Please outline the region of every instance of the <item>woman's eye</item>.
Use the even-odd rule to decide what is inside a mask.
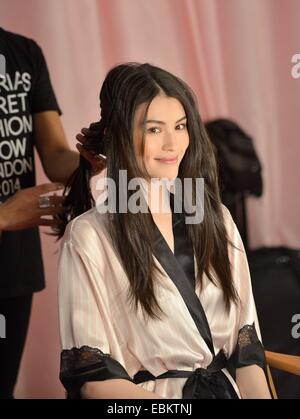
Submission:
[[[159,133],[160,131],[160,129],[156,127],[151,127],[153,128],[149,128],[148,131],[148,132],[153,133]]]
[[[180,130],[184,130],[186,128],[187,124],[186,123],[182,123],[182,124],[177,125],[176,129]]]

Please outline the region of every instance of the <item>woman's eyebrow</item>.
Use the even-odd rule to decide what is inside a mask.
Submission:
[[[161,124],[165,125],[166,123],[162,121],[156,120],[146,120],[145,124],[146,123],[154,123]],[[178,123],[186,119],[188,117],[184,116],[183,117],[176,121],[175,123]]]

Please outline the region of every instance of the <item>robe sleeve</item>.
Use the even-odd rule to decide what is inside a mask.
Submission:
[[[239,300],[237,304],[237,312],[235,328],[232,338],[230,364],[231,374],[235,379],[236,373],[236,369],[247,366],[253,365],[257,365],[266,372],[266,364],[265,355],[260,332],[256,309],[252,289],[251,280],[247,258],[243,243],[238,230],[234,222],[230,213],[227,208],[223,206],[224,219],[229,239],[236,248],[229,245],[229,257],[231,265],[233,280],[238,294]]]
[[[60,372],[60,379],[67,392],[68,398],[80,398],[80,388],[85,382],[119,378],[133,381],[121,363],[114,359],[111,355],[110,336],[113,336],[109,310],[109,299],[101,271],[95,262],[89,258],[85,248],[81,248],[80,244],[70,236],[62,244],[59,262],[58,279],[60,333],[62,346]]]

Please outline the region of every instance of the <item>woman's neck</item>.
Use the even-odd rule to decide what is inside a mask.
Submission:
[[[169,191],[167,187],[165,182],[158,180],[153,180],[149,182],[146,182],[147,188],[147,203],[151,213],[162,214],[170,214],[171,212],[169,195]]]

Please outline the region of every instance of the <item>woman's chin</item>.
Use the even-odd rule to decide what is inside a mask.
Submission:
[[[164,179],[173,180],[177,178],[178,174],[178,168],[176,168],[176,169],[153,172],[150,176],[154,179]]]

